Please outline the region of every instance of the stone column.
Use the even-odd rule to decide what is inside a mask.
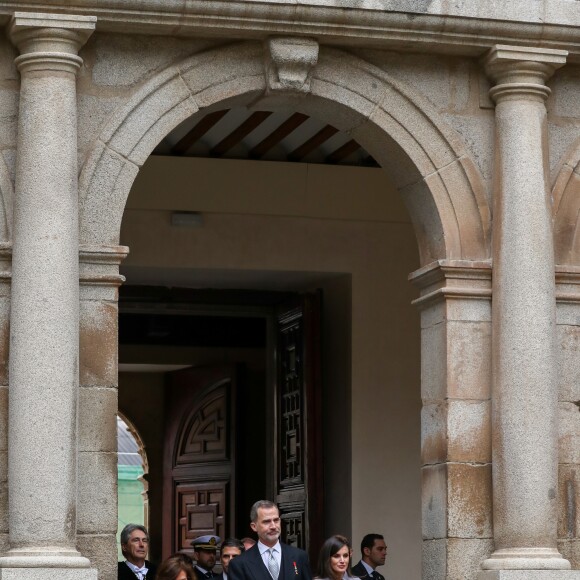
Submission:
[[[422,293],[415,303],[421,310],[421,393],[423,406],[421,415],[422,435],[422,494],[423,580],[475,580],[481,560],[489,556],[493,548],[492,539],[490,398],[491,394],[491,264],[486,262],[452,261],[446,260],[433,263],[413,273],[410,278]]]
[[[21,80],[14,208],[9,385],[9,526],[10,550],[0,561],[0,579],[96,579],[96,570],[89,569],[90,563],[76,550],[77,488],[77,416],[79,373],[79,305],[76,74],[83,61],[77,54],[94,29],[95,18],[47,14],[15,13],[8,32],[21,54],[16,60]]]
[[[555,298],[554,255],[549,190],[546,108],[544,103],[551,91],[544,83],[566,60],[566,51],[497,45],[485,57],[485,68],[495,84],[489,93],[496,104],[496,136],[493,250],[493,299],[492,303],[493,343],[492,423],[493,427],[493,510],[495,552],[481,564],[483,569],[497,572],[481,572],[480,579],[511,578],[565,578],[567,573],[532,572],[569,569],[570,565],[556,549],[557,493],[557,416],[558,410],[555,335]]]

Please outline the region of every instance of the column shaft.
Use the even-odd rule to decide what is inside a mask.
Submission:
[[[94,26],[93,19],[79,19],[80,32],[70,29],[70,19],[63,28],[55,15],[17,14],[11,26],[12,37],[22,53],[16,62],[21,73],[21,81],[14,209],[10,352],[9,422],[9,522],[11,550],[6,558],[0,559],[0,568],[88,567],[89,562],[76,551],[78,361],[79,304],[77,154],[76,113],[76,72],[82,62],[76,53]]]
[[[565,569],[571,566],[556,550],[557,484],[557,393],[555,343],[555,292],[553,243],[548,178],[546,111],[544,102],[550,91],[543,83],[566,60],[563,51],[538,51],[499,46],[492,50],[487,61],[488,71],[497,83],[490,93],[496,102],[496,177],[493,242],[493,385],[492,389],[494,526],[495,553],[483,563],[483,569]]]
[[[68,76],[54,79],[28,78],[22,79],[15,206],[11,320],[9,464],[10,478],[16,485],[10,491],[11,545],[19,547],[38,542],[66,546],[74,545],[76,509],[76,408],[78,365],[78,230],[76,203],[76,167],[70,162],[76,155],[76,118],[67,112],[76,110],[74,80]],[[35,498],[35,505],[45,517],[31,529],[29,520],[31,498]],[[39,472],[47,480],[39,494]]]
[[[555,368],[555,290],[553,249],[545,165],[542,148],[545,137],[545,107],[543,102],[506,101],[498,103],[496,110],[498,165],[502,185],[495,208],[493,297],[494,425],[504,445],[496,445],[494,459],[496,478],[495,487],[500,493],[494,497],[497,530],[495,537],[497,547],[555,546],[556,513],[557,435],[556,423],[557,399]]]

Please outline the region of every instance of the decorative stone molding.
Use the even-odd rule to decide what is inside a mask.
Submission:
[[[285,90],[306,93],[310,92],[311,73],[318,61],[319,45],[316,40],[304,38],[269,38],[266,43],[266,76],[267,86],[269,91]]]
[[[11,278],[12,248],[11,242],[0,242],[0,281],[9,282]]]
[[[450,298],[469,298],[487,300],[492,298],[491,280],[492,276],[492,266],[491,261],[481,261],[477,262],[463,261],[440,260],[432,263],[411,273],[408,278],[410,282],[420,290],[420,297],[414,300],[412,304],[422,309],[441,297]],[[580,303],[580,267],[557,265],[555,271],[556,295],[557,302],[575,304]]]
[[[576,304],[580,303],[580,267],[556,265],[556,299],[559,304]]]
[[[80,247],[79,263],[80,269],[80,282],[81,286],[120,286],[125,280],[124,276],[118,274],[118,269],[121,262],[127,257],[130,249],[125,246],[85,246]]]
[[[509,42],[569,49],[577,61],[580,56],[580,44],[577,32],[580,21],[580,7],[569,0],[552,0],[548,3],[503,0],[498,2],[419,2],[412,0],[365,2],[358,0],[315,0],[296,2],[273,0],[212,0],[164,0],[162,11],[158,0],[74,0],[74,13],[96,15],[99,20],[99,30],[127,34],[146,34],[193,37],[210,36],[224,38],[241,37],[262,38],[283,31],[285,35],[298,36],[306,32],[322,41],[354,46],[372,46],[381,49],[440,52],[473,57],[484,52],[490,45]],[[9,18],[13,12],[22,9],[22,0],[0,0],[0,17]],[[55,2],[50,0],[29,0],[27,5],[36,7],[40,11],[54,11]]]
[[[56,71],[69,72],[75,74],[82,64],[82,60],[77,53],[95,29],[96,18],[89,16],[78,16],[15,12],[9,27],[9,34],[12,41],[18,48],[21,55],[14,60],[21,73],[28,71]]]
[[[409,280],[420,289],[420,297],[411,303],[421,309],[428,307],[434,302],[442,298],[469,298],[481,300],[490,300],[492,295],[491,282],[491,261],[439,260],[417,270],[409,275]]]

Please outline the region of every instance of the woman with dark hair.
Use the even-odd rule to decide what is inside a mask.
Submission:
[[[197,580],[197,578],[191,558],[185,554],[178,553],[166,559],[159,567],[157,571],[156,580]]]
[[[349,580],[353,579],[350,567],[351,551],[352,553],[350,542],[346,537],[339,535],[334,535],[327,539],[322,546],[319,557],[316,577],[321,580]]]

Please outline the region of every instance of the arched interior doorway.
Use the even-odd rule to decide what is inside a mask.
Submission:
[[[266,341],[252,340],[254,331],[245,326],[240,343],[231,338],[233,326],[223,327],[223,335],[213,336],[224,317],[224,307],[239,318],[243,308],[263,308],[279,294],[281,302],[293,294],[319,290],[322,294],[322,339],[323,467],[324,535],[341,532],[359,539],[371,528],[384,533],[397,555],[388,567],[394,573],[414,560],[415,578],[420,576],[419,338],[418,315],[410,304],[413,295],[405,277],[419,265],[412,225],[398,196],[380,168],[358,164],[338,165],[192,157],[152,156],[135,183],[125,211],[121,241],[131,247],[131,253],[121,270],[128,280],[120,299],[120,367],[145,363],[202,366],[210,364],[242,363],[251,380],[250,389],[267,393],[269,356]],[[166,402],[167,374],[128,375],[120,373],[119,391],[121,409],[130,391],[139,391],[142,406],[158,410],[157,424],[168,415],[160,410]],[[267,424],[272,420],[264,407],[237,441],[240,447],[250,444],[256,455],[268,458]],[[206,294],[190,303],[191,313],[185,314],[187,288]],[[238,515],[237,535],[247,535],[247,509]],[[158,299],[145,326],[129,317],[136,312],[143,314]],[[192,224],[176,224],[171,217],[194,211]],[[268,467],[265,462],[260,471],[252,470],[267,491]],[[169,311],[178,312],[185,329],[177,329]],[[204,182],[191,190],[193,175],[206,175]],[[151,488],[152,514],[162,510]],[[160,197],[159,190],[172,174],[171,186]],[[214,321],[204,322],[199,316],[208,316],[213,308]],[[270,176],[277,173],[280,184],[273,188]],[[203,120],[201,116],[188,122],[191,129]],[[148,391],[156,402],[150,405],[145,401]],[[262,437],[248,442],[261,429]],[[242,305],[244,298],[255,303]]]

